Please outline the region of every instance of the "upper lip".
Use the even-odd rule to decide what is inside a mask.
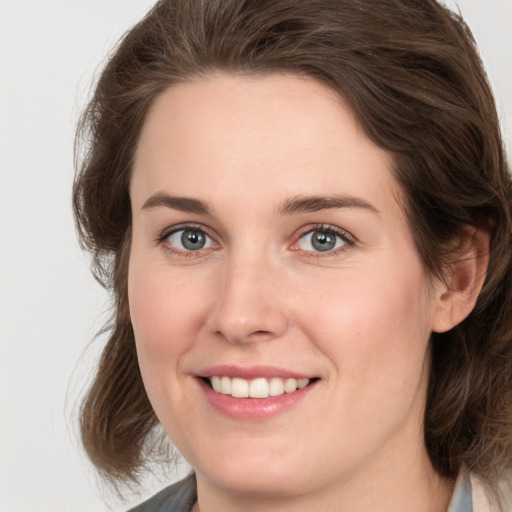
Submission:
[[[272,378],[276,377],[301,379],[308,378],[313,378],[312,376],[299,372],[272,366],[267,366],[261,365],[248,367],[235,365],[216,365],[200,370],[197,374],[198,377],[205,378],[213,376],[226,376],[232,378],[240,378],[249,380],[261,377],[266,378]]]

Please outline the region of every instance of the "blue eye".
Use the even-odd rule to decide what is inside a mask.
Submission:
[[[213,240],[203,231],[199,229],[181,229],[172,233],[166,237],[167,242],[174,248],[183,251],[198,251],[202,249],[207,249],[213,247]]]
[[[304,251],[325,252],[332,251],[340,248],[344,246],[348,243],[341,235],[336,233],[331,230],[323,229],[317,229],[308,232],[301,236],[298,242],[299,248]]]

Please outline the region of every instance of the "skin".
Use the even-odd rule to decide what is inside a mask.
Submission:
[[[135,158],[131,187],[133,226],[129,273],[129,302],[141,371],[149,398],[168,436],[196,471],[199,491],[196,510],[335,511],[446,511],[454,483],[441,479],[433,470],[423,442],[423,418],[429,367],[429,337],[433,330],[447,330],[469,312],[472,302],[461,304],[445,284],[427,279],[398,199],[400,193],[391,173],[392,158],[363,134],[349,109],[333,92],[314,81],[285,75],[258,77],[218,75],[169,88],[154,103],[143,128]],[[265,421],[247,421],[224,416],[207,403],[195,376],[204,367],[221,364],[277,366],[320,378],[313,389],[292,409]],[[356,198],[349,206],[305,211],[279,211],[285,201],[314,196]],[[337,249],[320,253],[309,242],[309,232],[333,227],[349,234],[346,242],[337,237]],[[185,224],[206,232],[208,244],[198,252],[184,249],[178,236],[164,237]],[[148,199],[164,194],[200,200],[210,207],[211,212],[186,212]],[[475,268],[462,268],[460,281],[466,288],[475,281]]]

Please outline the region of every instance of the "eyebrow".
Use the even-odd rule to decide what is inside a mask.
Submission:
[[[370,203],[360,198],[349,196],[296,196],[284,201],[278,208],[278,214],[282,216],[319,211],[328,209],[349,208],[358,208],[370,211],[378,215],[378,210]],[[205,202],[201,200],[192,198],[172,196],[162,192],[158,192],[145,201],[142,207],[143,210],[151,209],[159,207],[166,207],[188,213],[213,216],[213,209]]]
[[[182,197],[171,196],[162,192],[158,192],[145,201],[142,207],[143,210],[151,209],[159,207],[166,207],[188,213],[193,213],[213,216],[213,209],[205,202],[197,199]]]
[[[348,208],[357,208],[364,209],[379,215],[379,211],[370,203],[360,198],[349,196],[339,196],[308,196],[304,197],[298,196],[293,197],[283,202],[278,210],[280,215],[289,215],[312,212],[329,209]]]

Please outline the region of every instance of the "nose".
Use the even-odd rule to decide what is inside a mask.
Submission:
[[[280,283],[279,269],[272,265],[262,257],[253,257],[250,261],[246,258],[230,258],[221,271],[218,282],[220,283],[215,303],[209,314],[207,323],[210,331],[232,343],[244,343],[270,340],[282,336],[288,326],[288,318],[283,299],[283,295],[280,291]]]

